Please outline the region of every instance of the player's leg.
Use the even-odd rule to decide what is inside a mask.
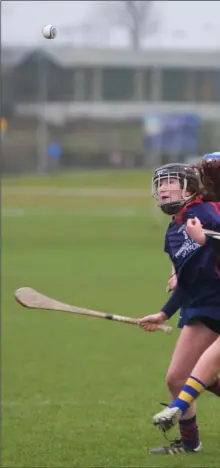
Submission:
[[[169,430],[174,424],[176,424],[187,411],[192,402],[205,390],[207,386],[211,384],[216,375],[220,372],[220,336],[202,355],[193,369],[191,374],[182,388],[180,393],[176,399],[172,402],[170,406],[154,416],[153,421],[155,425],[159,426],[159,428],[165,431]]]
[[[211,330],[199,321],[196,321],[188,326],[184,326],[176,345],[167,374],[166,381],[173,401],[179,394],[181,389],[201,355],[217,338],[218,334]],[[159,447],[150,451],[153,454],[160,454],[175,453],[187,451],[196,451],[200,448],[200,443],[198,427],[196,421],[195,403],[193,403],[179,422],[180,436],[181,438],[176,447],[172,445],[169,447]]]
[[[218,372],[217,372],[213,380],[206,388],[207,391],[217,396],[218,397],[220,397],[220,379],[218,376]],[[207,318],[203,318],[203,323],[205,324],[214,331],[218,333],[219,336],[220,334],[220,321],[218,320]]]

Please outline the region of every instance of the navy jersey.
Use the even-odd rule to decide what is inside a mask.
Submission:
[[[172,316],[175,311],[181,306],[192,311],[192,315],[216,316],[216,312],[217,308],[220,321],[220,241],[214,240],[210,238],[203,247],[193,241],[186,233],[186,223],[189,218],[197,217],[201,222],[204,228],[220,232],[220,202],[203,202],[196,200],[187,205],[182,211],[181,216],[173,219],[169,225],[166,235],[165,242],[165,250],[169,255],[171,260],[175,267],[178,279],[178,291],[173,294],[173,299],[166,304],[165,311],[168,305],[168,315]],[[175,297],[178,298],[175,305]]]
[[[217,255],[213,255],[214,245],[220,245],[219,241],[212,243],[214,244],[209,243],[202,247],[191,239],[186,232],[186,223],[188,219],[196,217],[199,219],[204,228],[220,232],[220,202],[201,202],[201,200],[196,200],[188,204],[182,211],[181,215],[178,217],[174,217],[168,227],[165,238],[165,246],[164,250],[168,253],[171,260],[175,267],[177,276],[178,276],[192,256],[196,256],[197,268],[206,267],[206,275],[207,279],[211,277],[220,277],[217,272],[216,267]],[[195,262],[190,261],[191,266],[194,266],[191,277],[195,271]],[[209,264],[209,268],[207,269],[207,264]],[[200,253],[196,253],[198,249]]]

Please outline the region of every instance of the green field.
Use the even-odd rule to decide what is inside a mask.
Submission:
[[[4,179],[2,193],[2,418],[2,467],[81,467],[218,467],[220,457],[220,433],[219,400],[212,395],[203,395],[198,403],[198,416],[204,449],[201,454],[173,457],[165,456],[153,457],[146,454],[149,448],[166,442],[162,434],[151,425],[152,416],[160,407],[159,402],[168,400],[164,378],[178,333],[176,329],[171,337],[161,333],[147,334],[132,326],[54,312],[24,310],[14,301],[13,293],[16,288],[26,285],[64,301],[99,310],[138,317],[158,311],[166,298],[165,288],[170,269],[169,261],[163,253],[163,238],[167,220],[155,208],[150,196],[150,175],[143,172],[78,173],[40,178]],[[168,438],[177,436],[174,429]],[[171,321],[175,327],[177,317]]]

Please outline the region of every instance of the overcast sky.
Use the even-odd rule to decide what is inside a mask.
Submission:
[[[48,23],[52,24],[58,28],[58,35],[53,43],[59,44],[73,41],[72,36],[67,36],[63,31],[64,26],[73,24],[87,22],[97,10],[98,5],[107,2],[99,1],[20,1],[14,1],[2,0],[2,42],[4,45],[9,44],[21,44],[30,45],[43,44],[43,40],[41,32],[43,26]],[[187,47],[207,47],[220,49],[220,1],[191,1],[155,1],[155,7],[159,15],[161,23],[160,30],[157,34],[149,38],[147,42],[149,46]],[[108,39],[103,30],[100,35],[103,39],[103,44],[107,40],[109,45],[114,46],[125,46],[127,43],[126,35],[119,31]]]

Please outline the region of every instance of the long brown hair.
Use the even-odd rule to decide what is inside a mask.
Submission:
[[[215,160],[209,161],[203,160],[193,167],[198,171],[198,175],[200,180],[200,185],[199,194],[204,201],[220,201],[220,160]]]

